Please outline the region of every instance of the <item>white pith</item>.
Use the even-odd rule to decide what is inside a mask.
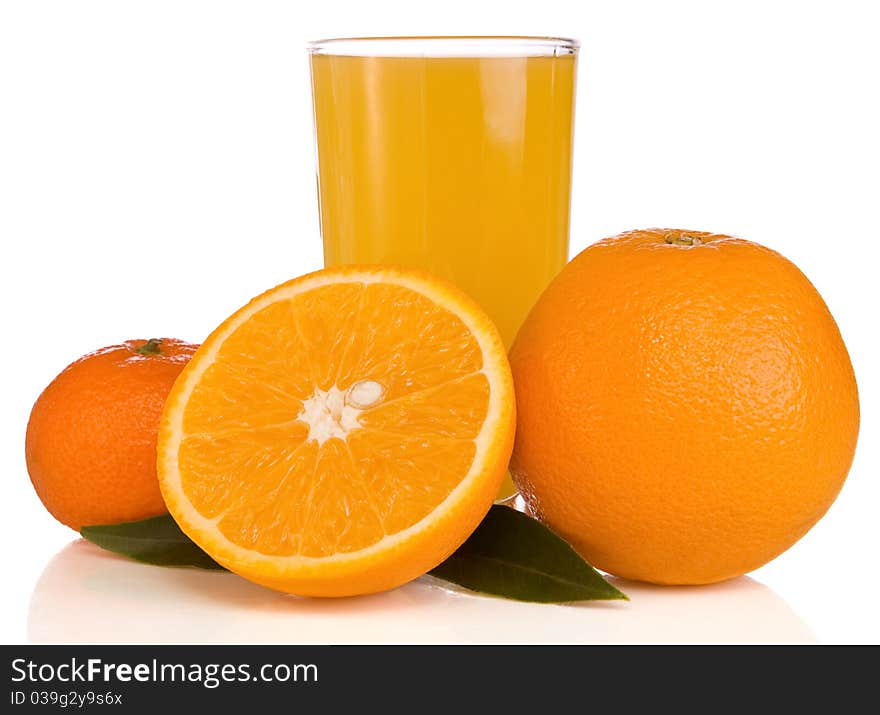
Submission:
[[[209,519],[198,512],[183,492],[177,460],[181,442],[187,436],[183,430],[183,410],[176,410],[164,427],[167,437],[162,455],[165,489],[173,494],[176,502],[185,508],[181,525],[196,542],[198,534],[209,535],[215,545],[222,544],[224,552],[213,554],[224,561],[240,565],[259,565],[278,574],[291,570],[301,573],[310,566],[332,562],[356,562],[376,552],[388,549],[431,527],[466,497],[473,481],[487,469],[493,437],[508,406],[504,404],[500,381],[506,369],[503,360],[505,352],[497,333],[487,327],[478,314],[463,309],[459,298],[437,286],[395,271],[350,272],[343,277],[318,273],[257,297],[230,319],[224,327],[209,338],[197,369],[187,371],[176,397],[178,402],[187,402],[201,376],[213,363],[226,339],[253,315],[275,302],[292,299],[299,294],[330,284],[361,283],[386,283],[408,288],[430,299],[462,320],[477,341],[483,357],[482,374],[486,375],[490,388],[487,414],[480,431],[474,440],[475,454],[468,473],[440,504],[420,521],[363,549],[321,557],[268,555],[242,547],[228,540],[218,527],[218,519]],[[346,394],[334,387],[327,391],[318,389],[305,401],[299,418],[309,425],[309,436],[321,443],[335,436],[346,435],[358,426],[357,418],[361,411],[381,400],[384,395],[382,386],[370,380],[354,384]]]
[[[380,403],[385,391],[380,383],[370,380],[362,380],[354,383],[347,391],[342,391],[335,384],[326,391],[316,386],[314,393],[302,403],[302,409],[296,418],[309,426],[309,433],[307,439],[316,441],[319,446],[331,438],[345,439],[352,430],[360,428],[359,416],[364,410]]]
[[[349,432],[360,427],[358,418],[364,406],[353,406],[347,398],[351,391],[344,392],[334,385],[326,391],[316,387],[313,395],[303,401],[301,410],[297,418],[308,425],[309,431],[307,439],[316,441],[319,446],[331,438],[346,440]]]

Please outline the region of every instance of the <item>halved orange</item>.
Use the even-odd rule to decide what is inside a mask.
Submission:
[[[503,479],[512,448],[515,420],[513,383],[503,344],[495,326],[475,302],[455,287],[420,271],[379,266],[327,269],[287,282],[262,294],[222,323],[204,342],[176,382],[165,407],[159,434],[158,472],[165,503],[181,528],[215,560],[243,577],[272,588],[301,595],[344,596],[389,589],[420,576],[443,561],[469,536],[489,509]]]

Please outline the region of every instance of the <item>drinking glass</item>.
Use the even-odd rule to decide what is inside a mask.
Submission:
[[[322,40],[309,45],[317,148],[320,219],[326,266],[375,263],[419,266],[456,283],[478,301],[496,323],[508,347],[538,296],[567,261],[577,42],[568,39],[536,37],[393,37]]]

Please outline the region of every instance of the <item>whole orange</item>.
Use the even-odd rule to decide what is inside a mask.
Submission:
[[[517,433],[510,471],[532,512],[563,536],[593,565],[622,577],[664,584],[703,584],[734,577],[759,567],[791,546],[819,520],[837,496],[853,460],[859,424],[859,403],[852,365],[837,326],[820,295],[796,266],[776,252],[746,240],[702,232],[654,229],[625,233],[593,244],[576,257],[546,289],[520,330],[510,354],[517,399]]]
[[[129,340],[122,344],[106,347],[81,357],[62,371],[42,392],[32,409],[26,433],[26,462],[32,483],[43,504],[56,519],[77,531],[83,526],[137,520],[165,513],[166,508],[160,492],[156,468],[156,447],[158,426],[166,398],[175,380],[198,346],[173,339]]]

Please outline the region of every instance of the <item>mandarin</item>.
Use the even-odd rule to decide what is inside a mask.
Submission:
[[[139,520],[166,512],[156,473],[156,445],[159,422],[166,398],[175,380],[198,346],[173,339],[131,340],[84,355],[66,368],[46,387],[33,406],[26,433],[26,463],[34,488],[46,508],[59,521],[76,530],[84,526]]]

